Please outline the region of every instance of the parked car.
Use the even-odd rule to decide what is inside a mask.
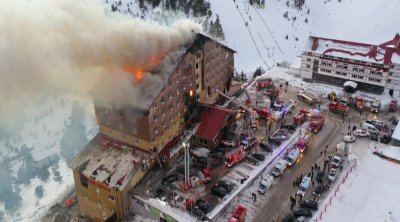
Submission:
[[[312,211],[310,209],[304,208],[298,208],[294,210],[292,211],[294,212],[292,212],[295,218],[296,216],[296,218],[304,216],[305,217],[311,217],[312,215]]]
[[[211,212],[214,207],[213,205],[212,205],[208,202],[204,200],[200,199],[196,200],[196,203],[195,203],[197,207],[205,213],[207,214],[207,213]]]
[[[380,120],[372,119],[373,120],[368,120],[365,122],[374,126],[379,130],[384,126],[384,122]]]
[[[220,180],[216,185],[221,187],[223,188],[229,193],[234,189],[235,185],[235,184],[232,183],[224,180]]]
[[[165,191],[163,189],[159,188],[158,187],[155,191],[155,197],[161,199],[165,196]]]
[[[222,198],[227,195],[228,191],[227,193],[227,190],[222,187],[215,185],[211,188],[211,190],[213,195],[219,198]]]
[[[314,211],[318,210],[318,203],[316,201],[312,200],[303,200],[300,202],[300,206],[303,208],[307,208]]]
[[[342,161],[342,156],[338,154],[335,154],[333,157],[331,166],[333,167],[331,168],[338,168],[340,165]]]
[[[191,212],[193,216],[195,216],[197,219],[202,220],[206,217],[206,215],[202,210],[197,207],[195,207],[192,209],[188,211]]]
[[[348,135],[345,135],[343,138],[344,141],[350,143],[355,141],[356,139],[356,137]]]
[[[273,144],[279,146],[282,142],[282,140],[278,138],[277,138],[272,137],[268,138],[268,141]]]
[[[369,136],[370,134],[369,132],[363,129],[359,129],[354,131],[353,132],[355,136],[364,137]]]
[[[387,144],[391,141],[391,137],[386,135],[384,135],[384,136],[380,138],[380,142],[386,144]]]
[[[275,131],[274,134],[275,135],[283,135],[287,136],[288,135],[288,131],[285,129],[279,129]]]
[[[379,130],[375,127],[376,126],[368,123],[364,123],[362,127],[364,129],[370,133],[371,134],[379,134]]]
[[[282,126],[284,129],[291,130],[296,130],[297,126],[298,125],[292,124],[286,124]]]
[[[296,219],[292,213],[288,213],[290,214],[286,214],[281,221],[282,222],[295,222],[295,218]]]
[[[264,161],[265,159],[265,155],[257,153],[255,153],[251,155],[257,160],[260,161]]]
[[[373,141],[378,141],[379,136],[377,135],[379,134],[370,134],[370,139]]]
[[[169,185],[178,180],[178,176],[173,174],[171,175],[170,175],[166,177],[165,176],[162,180],[162,184],[167,186],[168,185]]]
[[[255,166],[259,166],[259,161],[253,157],[251,156],[247,156],[245,159],[246,162],[250,163],[250,164]]]
[[[323,191],[323,186],[322,185],[318,185],[314,190],[313,192],[314,196],[319,196],[323,193],[324,189]]]
[[[336,180],[337,176],[336,173],[336,169],[335,168],[331,168],[328,175],[328,179],[332,182]]]
[[[273,147],[267,143],[263,142],[260,142],[259,145],[259,147],[263,150],[267,152],[273,152]]]

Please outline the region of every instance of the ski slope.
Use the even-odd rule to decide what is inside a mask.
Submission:
[[[285,0],[266,0],[265,9],[261,9],[256,6],[249,5],[247,0],[210,0],[213,14],[219,14],[225,35],[227,45],[236,50],[235,65],[238,71],[244,70],[246,72],[253,71],[260,66],[266,68],[271,67],[278,62],[287,61],[291,63],[301,52],[307,37],[311,35],[377,44],[390,40],[400,29],[400,14],[398,10],[400,6],[400,1],[392,0],[344,0],[340,2],[336,0],[326,1],[306,1],[304,8],[300,11],[291,6],[287,6]],[[289,21],[283,17],[284,12],[288,12]],[[304,23],[307,17],[309,23]],[[288,41],[284,38],[288,34]],[[310,14],[306,15],[309,8]],[[295,22],[292,17],[296,17]]]

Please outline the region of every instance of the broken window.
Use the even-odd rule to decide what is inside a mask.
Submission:
[[[88,179],[82,174],[80,174],[80,181],[82,186],[86,188],[88,188]]]
[[[115,197],[111,195],[109,195],[109,200],[114,201],[115,201]]]

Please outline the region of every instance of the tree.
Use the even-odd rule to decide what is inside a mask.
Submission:
[[[3,222],[4,220],[4,216],[5,216],[4,212],[0,210],[0,222]]]
[[[51,167],[54,177],[53,180],[59,183],[63,182],[62,181],[62,177],[59,171],[59,165],[58,163],[56,164]]]
[[[260,76],[264,73],[265,73],[265,71],[262,67],[258,67],[253,74],[253,78],[257,78],[255,77]]]
[[[15,211],[21,206],[22,200],[22,199],[18,193],[14,192],[10,192],[3,197],[5,199],[4,202],[5,211],[6,209],[9,213],[14,214]]]
[[[243,81],[247,81],[248,79],[246,74],[242,71],[240,75],[240,80]]]
[[[44,166],[42,167],[37,170],[37,174],[40,179],[44,182],[48,180],[50,175],[48,168],[48,166]]]
[[[35,196],[37,199],[41,199],[42,198],[44,193],[44,189],[42,185],[40,185],[36,187],[35,190]]]

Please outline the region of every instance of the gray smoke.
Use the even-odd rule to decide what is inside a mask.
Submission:
[[[110,12],[99,0],[0,0],[0,128],[20,118],[25,107],[40,100],[47,95],[71,93],[84,97],[96,83],[101,82],[92,92],[95,98],[101,97],[104,105],[118,106],[138,99],[135,93],[153,89],[148,88],[150,82],[157,82],[161,84],[165,79],[165,75],[159,78],[148,73],[154,70],[161,73],[159,66],[164,67],[166,72],[171,71],[176,58],[176,51],[181,52],[181,47],[193,41],[194,33],[201,31],[200,26],[188,20],[179,20],[168,26],[149,23],[141,20]],[[121,71],[121,66],[126,66],[143,69],[144,75],[143,80],[138,82],[133,79],[131,74]]]

